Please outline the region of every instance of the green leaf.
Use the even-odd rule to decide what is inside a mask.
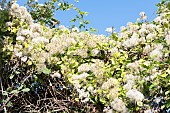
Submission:
[[[28,65],[32,65],[32,63],[29,59],[27,62]]]
[[[143,106],[143,102],[137,102],[138,107],[139,106]]]
[[[24,48],[28,48],[28,45],[25,41],[24,44]]]
[[[168,8],[170,11],[170,2],[168,2]]]
[[[44,74],[50,74],[51,73],[51,69],[45,68],[43,71]]]
[[[10,75],[10,77],[8,78],[13,79],[14,75]]]
[[[18,90],[12,90],[11,93],[16,94],[20,93],[19,92]]]
[[[159,76],[166,78],[164,77],[167,77],[168,74],[165,73]]]
[[[90,23],[87,19],[85,22],[85,24],[89,24]]]
[[[160,109],[164,109],[166,106],[164,105],[160,107],[162,108]]]
[[[23,88],[23,85],[22,85],[17,89],[20,90]]]
[[[20,72],[19,71],[15,71],[16,74],[20,74]]]
[[[4,92],[1,94],[5,96],[6,95],[7,97],[8,93],[9,92],[4,91],[6,92]]]
[[[69,21],[71,22],[75,22],[76,20],[76,18],[74,18]]]
[[[12,102],[10,100],[7,104],[7,108],[8,107],[12,106]]]
[[[170,91],[166,91],[165,94],[166,95],[168,95],[170,92]]]
[[[168,108],[170,107],[170,100],[167,100],[166,105],[167,109]]]
[[[100,101],[102,104],[106,104],[107,103],[105,99],[104,98],[100,98]]]
[[[51,0],[54,2],[58,2],[58,0]]]
[[[24,92],[29,92],[31,90],[28,88],[26,88],[21,90]]]
[[[78,103],[79,99],[80,98],[75,98],[75,102],[76,100]]]

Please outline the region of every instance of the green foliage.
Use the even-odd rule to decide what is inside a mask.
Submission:
[[[43,3],[44,4],[38,4],[40,3],[33,1],[35,0],[28,0],[26,6],[28,9],[28,10],[32,16],[32,18],[36,21],[34,22],[39,22],[43,25],[44,24],[52,28],[53,28],[57,25],[60,25],[60,20],[58,20],[58,19],[54,17],[55,12],[58,11],[65,11],[73,9],[74,10],[77,12],[77,16],[76,14],[75,18],[71,19],[70,22],[74,22],[78,21],[80,25],[79,26],[80,30],[82,28],[86,28],[87,30],[86,25],[90,23],[89,22],[88,20],[84,20],[84,16],[86,16],[89,14],[86,12],[82,11],[78,8],[74,6],[75,5],[66,1],[60,0],[48,0]],[[73,24],[71,27],[75,27]],[[77,2],[76,0],[75,2]]]

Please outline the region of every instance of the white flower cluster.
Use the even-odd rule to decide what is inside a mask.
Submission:
[[[58,72],[56,72],[50,75],[52,76],[50,77],[55,78],[56,77],[57,78],[61,78],[61,74]]]
[[[141,60],[137,60],[131,63],[129,63],[125,66],[130,69],[130,71],[134,73],[135,74],[139,73],[139,72],[144,69],[141,67],[142,61]]]
[[[89,74],[88,74],[84,72],[85,73],[83,73],[79,75],[72,75],[72,79],[77,80],[82,80],[89,76]]]
[[[96,77],[99,78],[103,78],[104,71],[103,66],[104,66],[104,62],[101,60],[97,59],[96,61],[95,59],[93,64],[91,64],[91,70]],[[102,81],[101,80],[101,82],[102,82]]]
[[[134,33],[131,38],[126,40],[123,44],[123,46],[127,47],[128,48],[133,47],[137,45],[141,42],[141,39],[140,39],[138,34]]]
[[[133,89],[129,90],[126,94],[126,96],[132,100],[135,100],[136,102],[140,102],[144,99],[144,95],[136,89]]]
[[[154,59],[155,61],[159,61],[162,60],[163,55],[162,51],[163,47],[163,45],[159,44],[159,46],[158,44],[154,50],[150,52],[150,57]]]
[[[111,100],[115,100],[113,99],[117,98],[119,89],[119,84],[117,80],[118,79],[113,78],[109,78],[107,81],[102,84],[101,89],[105,90],[109,90],[109,93]]]
[[[147,20],[147,16],[146,16],[145,12],[140,12],[140,15],[139,13],[141,20]]]
[[[78,68],[78,72],[86,72],[90,71],[90,67],[89,64],[85,63],[83,64],[81,64]]]
[[[113,99],[115,100],[111,102],[111,107],[116,111],[122,113],[129,113],[128,109],[126,108],[125,104],[121,99],[117,98],[115,99]]]
[[[129,113],[129,111],[127,107],[126,108],[125,104],[121,99],[117,98],[115,99],[113,99],[115,100],[111,102],[111,107],[109,106],[105,107],[103,111],[105,113],[115,113],[116,110],[116,112],[125,113]]]
[[[127,74],[123,77],[125,78],[127,82],[124,86],[124,87],[126,90],[130,90],[135,83],[135,79],[136,77],[131,74]]]
[[[75,75],[69,75],[73,80],[73,84],[79,95],[79,100],[80,98],[81,102],[88,102],[89,100],[89,95],[90,97],[89,92],[94,92],[92,90],[94,89],[91,87],[87,87],[89,88],[84,87],[82,88],[80,84],[79,80],[82,80],[87,79],[85,78],[89,76],[89,74],[88,74],[84,72],[84,73],[77,75],[73,74]],[[86,91],[87,90],[89,91]]]
[[[166,35],[165,39],[167,44],[170,45],[170,31],[168,35]]]
[[[11,8],[9,10],[9,15],[10,15],[14,16],[18,18],[23,22],[25,21],[25,22],[30,24],[33,23],[33,20],[30,13],[29,13],[25,7],[21,6],[20,5],[20,8],[18,4],[14,2],[13,4],[12,2]]]

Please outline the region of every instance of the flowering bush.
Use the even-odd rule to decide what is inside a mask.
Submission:
[[[83,112],[102,112],[109,113],[118,112],[122,113],[135,112],[143,112],[147,113],[154,112],[169,112],[170,102],[170,51],[170,25],[170,3],[165,0],[158,4],[158,17],[151,22],[147,22],[147,15],[143,12],[140,13],[140,17],[136,23],[129,22],[126,27],[121,27],[120,33],[114,33],[113,30],[107,29],[107,31],[112,31],[111,37],[108,37],[101,35],[90,34],[89,32],[81,32],[76,27],[70,30],[63,26],[59,26],[59,28],[50,28],[40,24],[41,23],[35,23],[30,14],[25,7],[20,6],[14,2],[4,9],[1,9],[0,14],[1,19],[0,24],[1,28],[0,32],[1,40],[1,71],[1,93],[2,95],[1,108],[5,110],[10,110],[15,109],[15,111],[26,111],[31,108],[31,112],[45,112],[49,111],[53,112],[62,111],[71,112],[70,109],[76,111]],[[91,111],[90,107],[83,107],[83,105],[88,105],[95,109]],[[41,109],[41,103],[43,106],[45,102],[48,105]],[[49,100],[45,97],[51,97],[53,100]],[[23,107],[23,101],[28,104]],[[64,103],[66,99],[69,104]],[[27,98],[26,100],[20,100],[23,98]],[[37,99],[37,103],[33,100],[33,99]]]

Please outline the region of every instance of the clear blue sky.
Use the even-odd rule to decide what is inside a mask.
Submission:
[[[97,35],[98,34],[104,34],[106,35],[105,29],[108,27],[114,26],[116,29],[118,32],[121,26],[124,26],[128,23],[126,22],[135,22],[138,17],[139,17],[139,13],[142,11],[146,12],[147,17],[148,15],[148,20],[151,21],[156,17],[156,13],[157,7],[154,5],[160,2],[162,0],[79,0],[79,3],[76,3],[75,6],[79,8],[83,11],[85,11],[89,13],[89,15],[85,18],[90,21],[90,25],[88,26],[93,27],[98,29]],[[58,20],[59,19],[60,20],[62,25],[69,26],[72,24],[68,21],[76,15],[76,12],[74,11],[67,11],[65,12],[59,12],[55,14]],[[25,0],[18,0],[19,5],[23,5]],[[45,1],[43,0],[39,0],[39,2]],[[68,1],[74,1],[72,0],[65,0]]]

